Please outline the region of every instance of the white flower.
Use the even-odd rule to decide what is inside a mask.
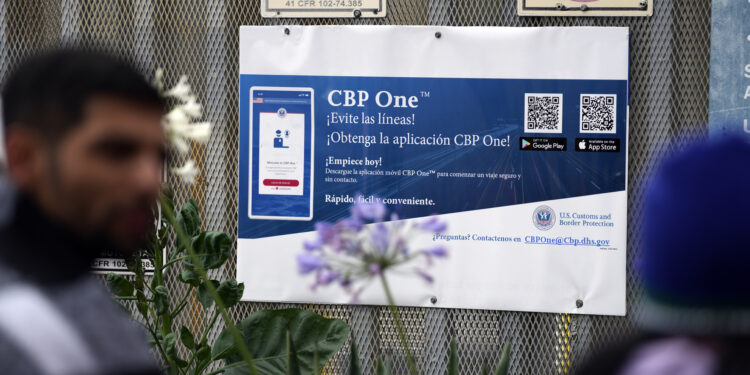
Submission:
[[[175,86],[165,92],[163,90],[163,72],[161,68],[156,71],[154,84],[164,96],[177,98],[180,102],[163,117],[162,122],[169,142],[180,154],[187,155],[190,151],[190,142],[205,143],[210,139],[212,124],[208,122],[191,122],[203,116],[203,107],[197,100],[188,82],[188,77],[183,74]],[[172,169],[174,173],[181,177],[184,181],[191,184],[195,182],[195,177],[199,172],[194,161],[190,158],[181,168]]]
[[[158,68],[155,73],[154,81],[154,85],[160,93],[163,91],[163,74],[164,72],[162,68]]]
[[[195,179],[199,171],[195,164],[195,163],[192,159],[188,159],[182,167],[173,169],[173,173],[181,178],[185,183],[192,184],[195,182]]]
[[[212,124],[209,122],[203,122],[199,123],[192,123],[186,128],[182,134],[187,138],[199,143],[206,143],[209,139],[211,134],[211,130]]]
[[[179,106],[178,106],[184,113],[192,118],[196,119],[202,117],[202,106],[196,99],[194,95],[190,95],[185,103]]]
[[[187,79],[188,79],[186,75],[181,75],[180,79],[176,85],[171,89],[164,93],[166,96],[175,97],[183,102],[187,102],[191,95],[191,90],[192,92],[191,86],[187,83]]]

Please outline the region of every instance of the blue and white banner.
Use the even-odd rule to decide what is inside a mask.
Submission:
[[[750,1],[736,0],[713,0],[711,8],[711,40],[710,63],[709,116],[709,136],[714,137],[731,135],[738,136],[743,136],[750,141]]]
[[[627,28],[497,28],[341,26],[323,27],[272,26],[240,28],[240,139],[237,280],[247,283],[243,300],[285,302],[348,303],[350,296],[335,288],[310,289],[311,279],[297,274],[295,259],[305,240],[313,239],[315,222],[344,218],[356,196],[381,200],[403,220],[414,220],[436,214],[449,225],[446,234],[416,239],[420,245],[446,245],[451,256],[434,264],[435,283],[393,272],[394,296],[399,305],[619,315],[625,314],[627,188],[628,56],[629,32]],[[373,284],[360,295],[361,304],[386,304],[379,284]]]

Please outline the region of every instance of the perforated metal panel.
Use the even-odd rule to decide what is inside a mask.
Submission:
[[[170,178],[179,203],[193,196],[201,203],[206,228],[236,234],[237,201],[238,103],[238,30],[240,25],[291,24],[399,24],[481,26],[627,26],[631,27],[631,47],[629,195],[628,314],[627,318],[452,309],[401,308],[401,312],[423,374],[445,373],[450,337],[457,339],[462,374],[477,374],[483,364],[494,365],[504,342],[512,343],[511,374],[550,374],[571,373],[589,355],[611,340],[633,332],[639,309],[635,303],[642,290],[630,267],[638,254],[644,179],[665,152],[705,136],[707,119],[710,6],[709,0],[657,1],[653,18],[517,17],[515,0],[389,0],[387,18],[360,20],[350,19],[262,20],[258,0],[224,1],[141,0],[57,1],[8,0],[0,2],[0,80],[5,80],[12,65],[34,50],[63,43],[103,46],[123,54],[150,76],[156,67],[165,67],[167,82],[174,82],[180,74],[188,74],[211,122],[217,124],[209,145],[192,150],[204,173],[192,188]],[[295,305],[332,317],[344,319],[352,325],[352,339],[357,341],[366,374],[373,373],[377,355],[393,357],[395,374],[406,373],[405,361],[399,348],[397,335],[388,311],[382,307],[319,305]],[[194,298],[176,325],[201,328],[206,320]],[[255,310],[291,306],[267,303],[242,303],[230,311],[238,321]],[[348,369],[348,344],[330,363],[325,373],[342,374]],[[235,261],[230,259],[227,267],[214,275],[218,278],[235,275]],[[180,298],[185,290],[172,274],[167,284]],[[356,54],[357,46],[341,46]]]

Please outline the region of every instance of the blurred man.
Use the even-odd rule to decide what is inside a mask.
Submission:
[[[643,332],[641,336],[597,355],[579,374],[668,375],[750,374],[750,221],[747,217],[750,213],[750,144],[738,139],[726,139],[695,146],[665,162],[652,179],[646,198],[642,231],[644,238],[641,256],[636,265],[644,287],[644,294],[636,321]]]
[[[0,232],[0,367],[5,374],[139,374],[158,373],[142,333],[120,309],[100,282],[90,275],[90,262],[104,248],[130,253],[143,245],[153,224],[152,207],[159,195],[165,150],[161,118],[165,105],[158,92],[131,67],[115,58],[97,53],[72,50],[60,50],[31,58],[20,65],[5,83],[2,94],[3,117],[7,158],[6,175],[14,191],[2,204],[12,207]]]

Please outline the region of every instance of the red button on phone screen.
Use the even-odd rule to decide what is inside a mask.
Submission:
[[[300,181],[296,180],[272,179],[271,179],[264,179],[263,181],[263,185],[268,186],[298,186]]]

